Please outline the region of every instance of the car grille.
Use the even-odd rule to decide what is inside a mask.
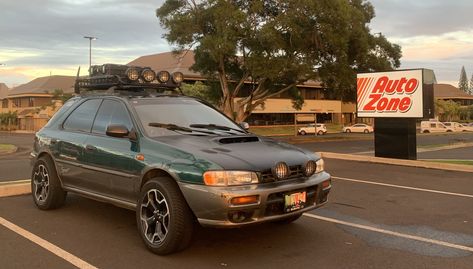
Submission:
[[[296,165],[294,166],[290,166],[289,169],[290,171],[289,176],[281,180],[286,180],[295,178],[299,178],[304,176],[304,171],[302,166],[300,165]],[[279,181],[272,173],[271,169],[264,171],[260,173],[260,182],[263,183],[267,183]]]
[[[286,192],[281,192],[277,193],[274,193],[269,195],[267,199],[265,211],[265,216],[272,216],[277,215],[284,214],[284,195],[288,193]],[[306,191],[306,207],[312,206],[316,202],[317,186],[312,186],[305,189],[293,191],[290,192],[297,192]]]

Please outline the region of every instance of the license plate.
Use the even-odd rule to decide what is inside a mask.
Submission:
[[[301,209],[305,207],[306,199],[306,193],[305,191],[303,192],[298,192],[285,195],[285,212],[290,212]]]

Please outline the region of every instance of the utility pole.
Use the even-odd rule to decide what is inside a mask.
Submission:
[[[92,40],[97,40],[97,37],[89,36],[84,36],[84,38],[89,39],[89,73],[90,71],[91,64],[92,54]]]

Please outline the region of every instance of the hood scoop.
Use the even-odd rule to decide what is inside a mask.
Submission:
[[[260,140],[258,137],[254,136],[244,136],[240,137],[230,137],[218,139],[218,142],[222,144],[227,144],[242,143],[255,142],[259,142]]]

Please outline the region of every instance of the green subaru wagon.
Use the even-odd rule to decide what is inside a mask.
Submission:
[[[37,207],[44,210],[57,208],[63,205],[68,192],[106,202],[135,211],[138,230],[146,246],[155,253],[163,255],[182,250],[190,244],[195,224],[216,227],[238,227],[265,222],[289,223],[296,220],[305,212],[321,206],[326,203],[331,186],[330,175],[324,171],[324,162],[317,154],[273,139],[257,136],[247,131],[248,124],[237,124],[204,101],[174,92],[182,80],[182,74],[163,71],[157,73],[147,68],[105,65],[92,67],[88,78],[78,78],[76,85],[77,95],[65,103],[43,129],[36,133],[32,156],[32,196]]]

